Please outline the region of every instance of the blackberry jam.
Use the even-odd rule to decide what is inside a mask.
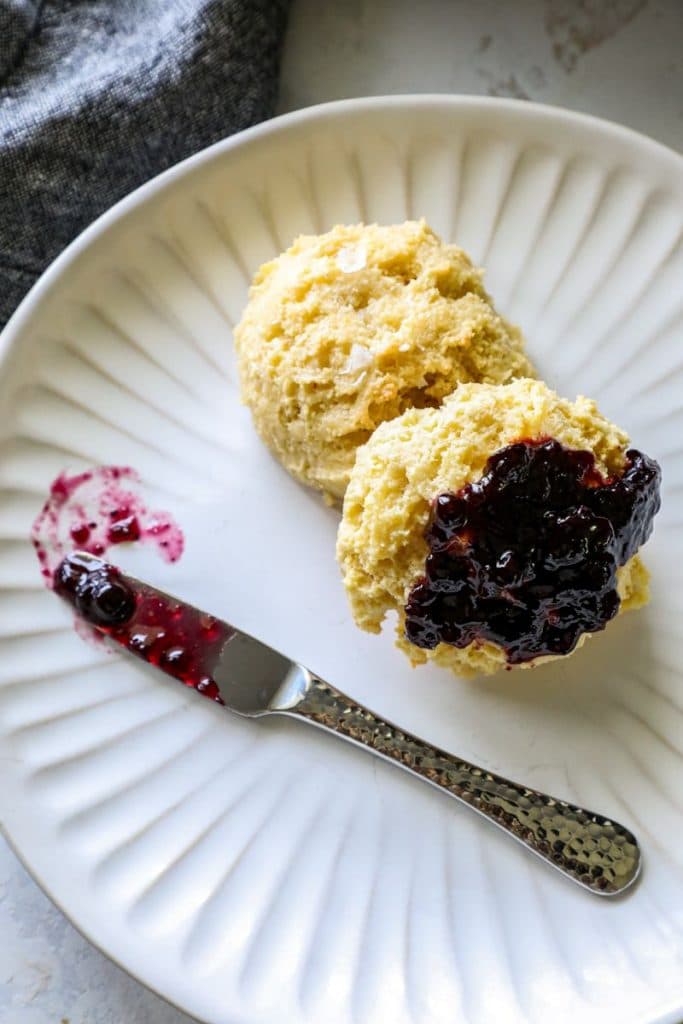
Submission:
[[[61,562],[54,575],[54,591],[70,603],[80,617],[142,660],[158,667],[181,682],[219,703],[223,703],[213,674],[225,644],[234,633],[227,624],[191,606],[175,600],[149,586],[122,574],[115,566],[88,554],[74,553]]]
[[[127,466],[99,466],[74,475],[62,473],[53,481],[47,498],[32,528],[31,537],[46,585],[52,588],[54,575],[64,556],[75,549],[101,557],[115,544],[137,542],[154,548],[164,561],[174,563],[181,557],[184,546],[183,532],[167,512],[150,510],[136,491],[140,478],[132,468]]]
[[[115,629],[127,623],[135,614],[137,602],[135,593],[123,580],[118,570],[104,561],[90,557],[81,558],[76,554],[64,559],[57,568],[54,579],[54,590],[70,602],[80,617],[97,628],[107,627]]]
[[[485,640],[502,647],[511,666],[543,656],[571,653],[582,634],[600,631],[617,614],[619,603],[615,575],[649,537],[659,505],[660,468],[656,462],[637,450],[628,450],[623,474],[607,479],[598,472],[592,452],[570,450],[553,438],[523,440],[503,448],[489,458],[482,478],[456,492],[437,495],[425,536],[429,547],[424,574],[411,588],[405,608],[405,637],[420,648],[433,649],[441,642],[460,648]]]

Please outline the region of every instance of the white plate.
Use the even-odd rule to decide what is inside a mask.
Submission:
[[[683,1012],[683,690],[680,671],[683,448],[681,333],[683,182],[681,158],[641,136],[593,119],[513,101],[435,96],[344,102],[289,115],[215,146],[147,185],[99,220],[50,269],[6,329],[0,391],[0,813],[8,836],[34,875],[83,932],[134,975],[192,1014],[215,1024],[385,1024],[676,1021]],[[663,508],[646,558],[653,573],[653,602],[646,611],[620,620],[569,661],[530,673],[465,684],[438,670],[410,670],[388,636],[365,636],[352,625],[334,559],[335,514],[286,476],[260,445],[238,400],[229,332],[243,306],[249,274],[299,233],[359,219],[393,222],[419,214],[486,264],[490,288],[505,313],[523,325],[541,372],[566,395],[587,392],[664,466]],[[388,766],[295,723],[242,721],[126,660],[105,656],[74,635],[67,612],[42,588],[27,532],[49,482],[62,468],[93,463],[131,463],[186,529],[187,551],[176,567],[129,552],[124,563],[268,640],[374,708],[434,742],[504,773],[616,816],[636,829],[645,848],[645,876],[632,897],[612,903],[583,894],[486,824]]]

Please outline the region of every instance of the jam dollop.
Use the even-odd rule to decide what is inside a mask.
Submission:
[[[224,622],[126,575],[110,563],[86,553],[77,552],[64,558],[54,574],[54,591],[69,602],[82,619],[142,660],[158,667],[184,684],[219,703],[224,703],[213,675],[226,643],[235,632]]]
[[[76,554],[63,560],[58,567],[54,579],[54,588],[57,593],[69,600],[80,617],[95,627],[117,627],[129,622],[135,613],[137,605],[135,593],[123,580],[119,571],[113,566],[98,559],[84,558]]]
[[[424,574],[410,590],[405,609],[405,637],[420,648],[433,649],[441,642],[460,648],[487,640],[503,648],[509,665],[525,663],[541,656],[571,653],[582,634],[602,630],[619,610],[616,573],[649,537],[659,505],[660,468],[656,462],[635,449],[628,450],[623,474],[605,479],[597,469],[592,452],[568,449],[553,438],[522,440],[499,450],[489,458],[482,478],[457,491],[438,494],[425,535],[429,548]]]

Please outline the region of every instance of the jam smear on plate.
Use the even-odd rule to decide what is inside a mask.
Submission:
[[[153,547],[166,562],[176,562],[184,550],[183,532],[168,513],[149,510],[136,490],[141,478],[129,466],[99,466],[77,474],[62,473],[52,483],[49,494],[32,528],[31,537],[46,585],[52,587],[54,574],[64,556],[77,548],[101,557],[113,546],[128,542],[139,542]]]
[[[179,681],[220,704],[224,703],[213,674],[225,644],[233,634],[232,630],[218,619],[173,599],[148,586],[121,573],[116,567],[101,559],[77,552],[64,558],[55,572],[53,586],[56,593],[70,603],[78,615],[98,631],[148,663],[159,667]]]
[[[418,647],[433,649],[441,642],[460,648],[485,640],[502,647],[511,666],[543,656],[571,653],[582,634],[602,630],[619,609],[616,574],[648,538],[659,506],[660,467],[654,460],[634,449],[627,451],[623,474],[607,479],[597,470],[593,453],[569,449],[553,438],[517,441],[490,456],[481,479],[455,492],[440,493],[433,502],[431,518],[425,534],[429,549],[424,574],[411,588],[405,609],[405,637]]]

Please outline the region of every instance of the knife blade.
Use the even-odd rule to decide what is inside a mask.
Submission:
[[[499,776],[421,740],[358,703],[298,663],[220,619],[121,571],[115,566],[85,552],[77,552],[63,561],[55,576],[54,589],[86,621],[120,647],[237,714],[250,717],[278,714],[297,718],[351,742],[399,766],[488,819],[564,875],[593,893],[611,897],[631,888],[640,874],[642,854],[633,832],[613,819]]]

